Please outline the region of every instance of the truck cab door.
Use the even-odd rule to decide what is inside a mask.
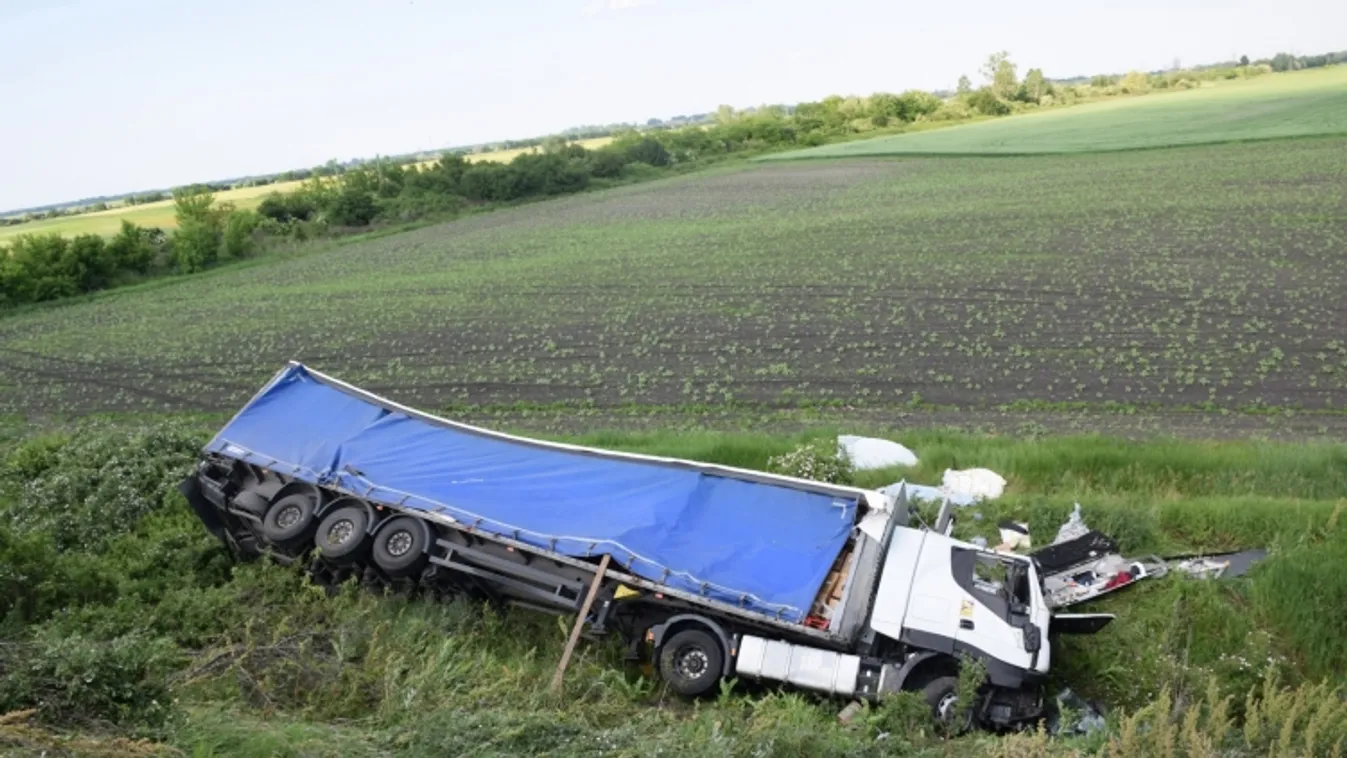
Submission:
[[[1037,669],[1037,654],[1045,643],[1032,616],[1032,591],[1027,562],[981,550],[952,547],[951,568],[955,581],[962,590],[956,636],[961,648],[973,648],[1004,663],[1027,670]]]

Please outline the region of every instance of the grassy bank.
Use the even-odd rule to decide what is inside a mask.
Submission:
[[[201,756],[520,755],[1093,755],[1113,740],[1111,755],[1156,755],[1156,740],[1173,740],[1176,755],[1208,755],[1190,747],[1218,741],[1228,755],[1262,755],[1291,740],[1287,754],[1321,754],[1347,730],[1338,698],[1310,688],[1312,683],[1347,684],[1341,603],[1347,596],[1347,536],[1340,525],[1347,449],[1333,444],[1123,442],[1097,437],[1026,440],[926,431],[896,435],[923,459],[915,470],[866,473],[857,483],[877,486],[901,477],[935,483],[946,466],[994,468],[1011,482],[1005,499],[963,512],[959,533],[993,535],[997,519],[1027,519],[1036,544],[1048,543],[1075,500],[1082,503],[1087,522],[1116,536],[1127,551],[1183,552],[1265,546],[1273,555],[1247,579],[1220,583],[1169,579],[1145,583],[1097,606],[1120,617],[1099,636],[1054,647],[1054,681],[1111,705],[1110,734],[1076,738],[970,736],[949,741],[935,731],[910,697],[871,707],[849,729],[835,722],[841,704],[800,693],[742,687],[705,703],[682,703],[647,676],[622,670],[617,644],[582,645],[559,698],[545,691],[566,631],[556,618],[462,603],[438,604],[351,591],[330,599],[291,569],[267,565],[232,566],[171,488],[211,430],[198,419],[86,421],[56,435],[5,434],[0,512],[0,579],[5,617],[0,645],[0,713],[0,745],[14,753]],[[785,439],[745,433],[590,433],[578,442],[753,467],[820,432]]]

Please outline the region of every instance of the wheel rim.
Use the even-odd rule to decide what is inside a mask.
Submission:
[[[390,555],[394,557],[401,557],[410,551],[414,543],[414,539],[409,531],[400,530],[391,535],[387,544],[387,548]]]
[[[339,545],[347,543],[355,533],[355,527],[354,522],[349,519],[341,519],[330,526],[327,532],[327,540],[330,545]]]
[[[302,510],[298,505],[290,504],[283,507],[277,515],[277,525],[283,529],[287,529],[299,522],[302,517]]]
[[[954,693],[948,693],[940,699],[936,707],[936,711],[938,719],[945,723],[952,723],[957,713],[958,703],[959,697]]]
[[[686,679],[696,679],[703,675],[709,668],[709,658],[705,652],[699,648],[689,647],[679,651],[675,657],[675,668],[679,675]]]

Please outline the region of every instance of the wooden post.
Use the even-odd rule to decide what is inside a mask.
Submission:
[[[574,649],[578,642],[585,620],[596,597],[600,586],[605,575],[610,559],[609,554],[604,554],[601,559],[587,595],[580,609],[558,665],[551,682],[550,687],[551,692],[555,693],[560,690],[564,674]]]

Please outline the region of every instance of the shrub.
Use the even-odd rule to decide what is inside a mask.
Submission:
[[[1001,116],[1010,113],[1011,107],[1005,102],[989,87],[983,87],[968,95],[966,101],[969,108],[978,113],[993,116]]]
[[[280,222],[287,222],[295,220],[307,221],[317,212],[317,206],[309,194],[301,190],[287,194],[275,193],[269,194],[257,208],[257,213],[264,217]]]
[[[462,174],[461,185],[463,193],[467,198],[478,201],[507,201],[517,197],[516,176],[509,166],[490,162],[484,162],[473,165]]]
[[[19,535],[0,524],[0,625],[14,627],[44,619],[62,608],[111,596],[114,590],[112,581],[102,571],[99,562],[79,553],[61,555],[45,534]]]
[[[173,257],[178,269],[184,273],[194,273],[205,269],[214,264],[218,259],[220,247],[220,235],[216,224],[198,219],[186,219],[180,223],[172,238]]]
[[[834,442],[830,440],[816,440],[799,446],[795,450],[770,458],[768,462],[768,469],[773,472],[794,477],[832,483],[847,484],[851,482],[853,473],[852,466],[845,456],[840,455]]]
[[[591,153],[589,157],[590,171],[594,177],[607,178],[620,177],[626,167],[627,161],[624,155],[615,150],[609,149],[601,149]]]
[[[651,137],[644,137],[627,148],[627,157],[629,162],[639,162],[658,167],[668,166],[671,162],[671,157],[668,151],[661,142]]]
[[[120,232],[108,243],[108,252],[116,268],[126,271],[147,272],[153,262],[155,250],[148,237],[145,230],[126,220],[122,220]]]
[[[397,197],[381,202],[379,206],[379,216],[403,221],[407,221],[432,215],[453,213],[462,209],[465,204],[463,197],[455,194],[444,194],[433,190],[418,189],[417,185],[408,183]]]
[[[371,195],[353,185],[343,186],[342,190],[336,197],[328,211],[328,218],[332,223],[342,226],[360,227],[368,225],[377,215],[378,209]]]
[[[222,239],[222,250],[224,257],[238,259],[249,257],[254,251],[256,245],[252,235],[258,224],[259,215],[251,211],[241,210],[236,210],[229,213],[225,221]]]
[[[942,105],[942,107],[934,113],[927,117],[928,121],[936,122],[955,121],[965,120],[971,118],[974,114],[967,104],[961,100],[952,100]]]
[[[35,707],[40,719],[49,723],[79,725],[100,721],[116,724],[162,725],[171,712],[172,698],[166,676],[173,666],[177,656],[168,641],[133,634],[106,641],[90,639],[78,634],[55,633],[48,631],[21,645],[0,648],[0,713]]]
[[[0,497],[16,503],[0,515],[18,535],[48,534],[58,551],[81,549],[95,552],[104,548],[112,537],[131,531],[142,516],[160,507],[165,497],[180,497],[173,488],[191,469],[202,439],[186,426],[170,424],[119,429],[101,422],[81,425],[69,437],[41,438],[21,444],[7,459],[0,473]]]

